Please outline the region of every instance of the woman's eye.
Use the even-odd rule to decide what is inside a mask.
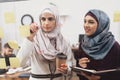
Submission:
[[[52,17],[46,18],[42,17],[41,20],[43,21],[47,21],[45,20],[51,21],[56,20]]]
[[[47,19],[49,20],[50,21],[56,20],[55,19],[51,17]]]
[[[43,17],[42,16],[41,20],[44,21],[47,19]]]
[[[93,21],[89,21],[89,23],[94,24],[94,22]]]

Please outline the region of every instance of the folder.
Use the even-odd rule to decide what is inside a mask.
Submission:
[[[99,71],[88,69],[77,67],[71,67],[72,71],[77,73],[78,75],[82,75],[84,73],[89,76],[94,75],[101,77],[100,78],[100,80],[120,80],[120,68],[111,69],[105,70],[101,70]],[[85,77],[85,76],[84,75],[84,77]],[[86,78],[87,78],[87,77],[86,76]]]
[[[96,74],[100,74],[109,73],[107,74],[114,72],[118,72],[119,71],[120,73],[120,68],[113,69],[103,70],[98,71],[94,70],[88,69],[77,67],[71,67],[72,71],[77,72],[81,72],[82,71],[87,73]]]

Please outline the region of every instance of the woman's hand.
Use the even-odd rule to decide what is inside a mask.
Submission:
[[[87,67],[87,63],[91,61],[86,57],[79,59],[79,64],[82,68],[86,68]]]
[[[61,64],[61,67],[56,69],[61,72],[66,74],[68,70],[68,68],[66,64]]]
[[[87,73],[81,72],[81,75],[85,76],[88,80],[100,80],[100,76],[94,75],[92,75],[94,74],[90,75],[85,74]]]
[[[33,39],[37,32],[39,28],[38,29],[38,24],[36,23],[32,23],[30,26],[30,36],[28,36],[28,39],[31,41],[33,41]]]

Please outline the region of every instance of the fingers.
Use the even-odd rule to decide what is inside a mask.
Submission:
[[[57,68],[57,70],[63,73],[67,73],[68,69],[67,65],[65,64],[61,64],[61,67],[59,68]]]
[[[91,75],[91,80],[100,80],[100,76],[95,75]]]
[[[32,33],[36,33],[38,29],[38,24],[36,23],[32,23],[30,26],[30,32]]]
[[[33,41],[33,39],[37,32],[39,28],[38,27],[37,23],[32,23],[30,26],[30,33],[31,33],[27,38],[31,41]]]
[[[79,65],[84,68],[88,67],[87,66],[87,63],[91,61],[87,58],[85,57],[80,59],[79,60]]]
[[[67,66],[67,64],[61,64],[61,68],[62,67],[66,68]]]
[[[85,57],[80,59],[79,58],[79,63],[87,63],[91,61],[87,58]]]
[[[85,77],[89,79],[87,80],[100,80],[100,76],[94,75],[89,75],[83,72],[81,72],[81,75],[85,76]]]

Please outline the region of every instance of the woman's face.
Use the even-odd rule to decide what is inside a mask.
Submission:
[[[85,15],[84,22],[84,27],[85,33],[87,36],[91,36],[92,35],[96,32],[98,24],[96,20],[92,17],[88,15],[86,17]]]
[[[55,17],[54,15],[46,12],[47,13],[43,13],[40,18],[41,24],[43,26],[41,26],[43,30],[43,31],[48,32],[49,32],[53,31],[56,26],[56,22]]]

